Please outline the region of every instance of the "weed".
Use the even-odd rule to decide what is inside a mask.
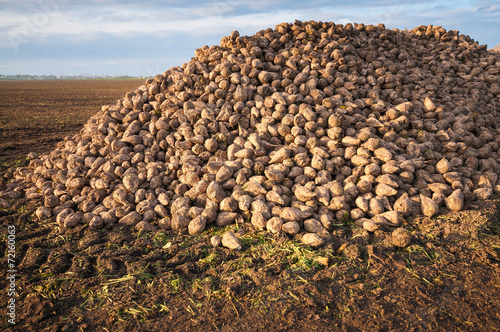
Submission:
[[[345,212],[342,216],[341,221],[344,226],[348,226],[349,227],[355,225],[353,221],[350,216],[350,214],[349,212]]]
[[[423,252],[431,262],[432,262],[436,261],[439,256],[439,254],[435,252],[431,252],[429,254],[427,251],[423,250]]]
[[[155,305],[158,310],[158,312],[169,312],[171,309],[167,307],[164,301],[163,303],[159,303]]]
[[[169,240],[170,240],[168,236],[168,235],[163,232],[158,232],[154,235],[153,240],[153,242],[155,246],[160,246],[164,247],[166,244],[170,243]]]
[[[251,246],[253,242],[253,238],[249,236],[243,236],[239,238],[240,242],[244,245],[247,246]]]
[[[316,258],[317,254],[310,249],[304,246],[296,244],[292,244],[291,242],[283,249],[291,254],[286,256],[287,261],[289,268],[293,271],[309,271],[316,268],[321,267]]]
[[[183,280],[180,276],[176,276],[178,277],[172,280],[171,280],[170,284],[173,289],[173,293],[176,294],[180,292],[182,290]]]
[[[205,264],[209,264],[211,267],[215,265],[216,264],[211,264],[217,261],[220,261],[219,256],[220,255],[216,252],[212,252],[207,256],[206,257],[199,260],[200,263]]]

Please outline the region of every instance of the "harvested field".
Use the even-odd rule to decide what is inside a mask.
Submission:
[[[360,225],[354,222],[363,218],[353,218],[351,201],[347,201],[338,208],[332,206],[332,210],[338,210],[332,223],[322,228],[318,221],[305,220],[297,212],[300,223],[314,241],[304,241],[304,231],[281,232],[281,223],[270,223],[264,231],[260,221],[269,218],[262,215],[259,220],[232,223],[231,217],[227,221],[217,218],[217,222],[204,222],[201,232],[186,225],[180,227],[138,228],[139,218],[128,224],[112,222],[92,226],[86,221],[69,222],[78,212],[61,216],[62,212],[58,197],[68,206],[75,209],[75,203],[85,195],[79,188],[86,185],[83,181],[78,189],[71,187],[72,197],[66,194],[64,185],[73,182],[69,175],[79,171],[94,174],[93,165],[66,166],[77,164],[75,154],[66,162],[61,159],[31,165],[31,170],[36,169],[38,180],[27,168],[6,172],[4,179],[10,178],[12,188],[23,180],[37,182],[38,191],[32,184],[29,195],[40,198],[42,188],[47,194],[44,201],[25,198],[14,189],[2,192],[6,199],[1,200],[0,220],[4,229],[11,229],[15,226],[15,246],[9,244],[7,232],[3,233],[1,248],[6,253],[13,252],[14,256],[5,255],[2,264],[16,270],[15,281],[3,279],[2,288],[14,287],[19,295],[15,300],[16,325],[13,330],[62,331],[72,331],[101,329],[107,331],[154,331],[158,330],[193,331],[300,331],[308,330],[327,331],[424,331],[433,330],[448,331],[452,330],[491,331],[500,329],[500,290],[499,286],[500,224],[500,201],[491,188],[488,196],[483,199],[469,195],[468,200],[459,199],[460,207],[457,212],[450,212],[451,203],[429,203],[431,193],[424,182],[417,183],[415,188],[387,181],[391,186],[407,188],[414,200],[405,202],[407,207],[421,202],[425,214],[424,203],[432,205],[432,211],[425,216],[416,212],[407,214],[394,225],[382,222],[374,228],[364,222]],[[132,149],[123,144],[131,144],[136,148],[142,141],[146,147],[152,144],[147,132],[165,131],[157,136],[168,133],[163,128],[178,128],[179,122],[196,121],[216,117],[206,109],[199,118],[185,100],[199,92],[191,90],[181,91],[186,85],[181,81],[171,88],[165,108],[157,108],[165,99],[167,83],[150,80],[145,88],[129,94],[116,105],[117,109],[103,109],[94,119],[94,125],[101,119],[108,121],[110,128],[88,126],[87,130],[95,129],[96,146],[83,150],[84,142],[78,147],[85,153],[97,155],[99,139],[112,146],[111,150],[121,150],[121,154],[114,154],[113,163],[118,160],[124,168],[131,169],[133,165],[145,164],[142,160],[153,163],[156,157],[160,162],[166,161],[165,153],[150,153],[137,161],[125,159]],[[263,143],[268,141],[244,131],[250,124],[239,130],[227,131],[242,122],[229,120],[232,111],[226,107],[225,112],[220,114],[221,128],[226,130],[224,137],[231,142],[238,134],[248,138],[248,142],[242,142],[246,149],[225,153],[224,148],[229,149],[222,141],[216,146],[206,146],[208,151],[223,150],[216,157],[221,159],[216,174],[212,174],[212,187],[206,188],[209,200],[220,201],[222,207],[226,189],[219,184],[232,176],[231,167],[239,167],[237,159],[250,158],[254,152],[260,156],[268,154],[271,161],[291,165],[295,162],[301,167],[308,166],[306,151],[298,153],[281,148],[276,138],[271,145]],[[105,203],[121,203],[130,208],[135,196],[128,195],[139,189],[139,175],[132,176],[123,169],[113,174],[105,172],[113,181],[112,185],[117,184],[116,191],[124,194],[110,197]],[[397,144],[413,146],[405,152],[386,142],[387,146],[394,150],[394,155],[403,159],[409,155],[420,156],[419,148],[412,137],[420,137],[422,145],[428,141],[417,128],[420,122],[408,109],[408,116],[413,116],[413,132],[402,132],[401,127],[409,125],[408,121],[402,121],[395,126],[402,137]],[[389,128],[384,123],[395,118],[395,112],[386,118],[379,116],[368,119],[351,104],[351,110],[345,107],[339,98],[338,113],[351,112],[344,117],[352,120],[352,125],[370,121],[374,128]],[[317,208],[318,202],[327,206],[328,198],[324,203],[311,192],[315,187],[311,184],[309,189],[304,186],[286,196],[285,191],[280,198],[299,199],[296,206],[310,204],[310,210]],[[272,212],[275,219],[282,206],[287,206],[276,196],[264,196],[265,186],[250,188],[247,183],[246,189],[253,197],[243,200],[233,209],[230,201],[226,206],[235,211],[260,196],[276,203]],[[354,142],[354,129],[341,121],[333,118],[330,124],[324,121],[321,125],[340,129],[332,132],[331,141],[339,141],[344,130],[351,133],[350,141],[346,141],[346,152],[352,146],[358,146],[360,142]],[[234,91],[242,105],[249,95],[240,88],[231,89],[228,83],[212,95],[208,92],[206,96],[209,104],[211,100],[222,99],[226,94],[225,89]],[[444,174],[449,173],[451,165],[436,162],[444,156],[459,159],[458,154],[450,154],[451,151],[433,151],[444,155],[434,156],[427,169],[431,172],[445,168]],[[182,141],[177,130],[168,146],[174,154],[181,149],[189,150],[194,142]],[[151,212],[151,224],[160,223],[155,214],[164,212],[146,208],[143,202],[139,203],[133,216],[146,219],[146,212]],[[284,176],[264,168],[270,160],[261,159],[262,167],[253,169],[264,180],[262,173],[278,182],[283,181]],[[159,198],[164,192],[151,190],[147,193],[151,198],[154,192],[162,205],[170,207],[170,211],[179,210],[180,204],[174,208],[170,201],[174,201],[173,196]],[[431,29],[415,31],[424,39],[445,37],[449,39],[454,37]],[[409,96],[415,93],[416,110],[421,110],[419,99],[423,100],[429,86],[422,83],[422,95],[417,88],[407,91]],[[486,127],[479,129],[465,127],[464,132],[474,134],[495,130],[489,118],[480,125]],[[483,160],[491,154],[496,156],[498,146],[489,135],[483,139],[490,142],[488,150],[478,155]],[[302,32],[303,27],[295,26],[293,36],[314,39],[310,25]],[[377,158],[372,158],[369,151],[357,149],[375,163],[391,159],[393,153],[379,154]],[[347,71],[331,69],[335,75],[348,71],[347,66],[355,66],[357,62],[353,61],[337,61]],[[307,56],[302,60],[287,65],[299,70],[307,69]],[[132,127],[135,133],[142,132],[144,140],[135,134],[134,140],[123,142],[116,138],[127,138]],[[268,72],[258,76],[261,81],[268,83],[279,77]],[[261,203],[266,201],[257,198],[251,212],[261,212],[266,208]],[[370,102],[373,111],[382,113],[387,111],[381,99],[380,104]],[[402,189],[394,193],[387,188],[382,187],[387,194],[377,191],[376,195],[403,196]],[[494,103],[488,104],[485,96],[474,92],[471,96],[491,107],[496,107]],[[65,142],[69,151],[82,139],[83,135]],[[316,95],[319,99],[305,98],[303,104],[317,104],[322,99],[320,90]],[[378,88],[390,89],[390,82],[374,81],[370,83]],[[223,39],[223,43],[242,42],[237,33],[232,33],[229,39]],[[157,76],[158,81],[172,77],[178,79],[182,73],[167,72],[163,77]],[[183,191],[172,188],[179,202],[188,188],[185,183]],[[356,151],[353,147],[350,156],[346,153],[340,160],[351,163]],[[97,190],[106,190],[108,183],[101,183],[97,189],[97,179],[90,185]],[[4,291],[0,297],[2,305],[12,301]],[[262,51],[250,42],[252,53],[262,57]],[[185,131],[186,138],[200,143],[204,141]],[[230,234],[228,230],[237,235],[230,244],[223,234]],[[218,69],[226,75],[237,68],[233,66]],[[233,152],[236,160],[227,157],[232,163],[222,165],[223,160]],[[340,184],[344,180],[335,169],[330,170],[326,172],[335,173]],[[433,103],[428,103],[426,98],[426,108],[430,113],[434,111]],[[295,111],[308,111],[307,116],[315,115],[308,109],[298,107]],[[381,134],[384,129],[371,129],[371,135]],[[156,120],[158,125],[148,126],[144,124],[151,119]],[[306,96],[309,89],[305,85],[298,91]],[[259,101],[274,106],[275,102],[269,98]],[[434,179],[441,179],[438,173],[432,178],[427,176],[429,183],[434,183]],[[186,210],[176,214],[178,220],[185,218]],[[364,170],[364,162],[356,166],[356,173]],[[490,185],[496,185],[497,179],[492,172]],[[481,144],[470,136],[475,148],[479,148]],[[253,60],[251,65],[262,68],[262,63]],[[301,179],[314,178],[310,169],[307,174]],[[368,90],[355,89],[355,94],[365,94]],[[428,137],[434,139],[432,126],[425,126],[431,132]],[[352,183],[358,184],[357,175],[351,175]],[[324,132],[319,129],[313,134],[323,137]],[[367,211],[367,216],[375,218],[378,214]],[[288,30],[282,25],[278,30],[285,34]],[[98,135],[110,132],[114,134],[104,138]],[[284,136],[279,131],[275,131],[274,138]],[[316,236],[314,228],[321,228],[320,236]],[[55,120],[38,120],[42,123],[53,123]],[[476,113],[473,120],[479,123],[480,116]],[[297,135],[299,141],[303,146],[307,142]],[[115,217],[124,213],[117,207]],[[212,245],[217,242],[222,237],[222,246]],[[469,53],[461,53],[462,59],[468,58]],[[193,206],[198,213],[204,210],[198,206]],[[90,204],[82,205],[81,210],[87,210]],[[334,108],[327,104],[328,108],[324,113],[330,112]],[[342,26],[337,26],[339,33],[344,33]],[[492,159],[490,166],[497,166],[496,161]],[[386,38],[387,34],[381,33],[380,40]],[[337,147],[328,146],[326,153]],[[292,152],[301,158],[292,159]],[[224,182],[226,188],[236,187]],[[194,68],[186,68],[186,72],[193,72]],[[211,154],[204,153],[207,159],[212,158]],[[179,168],[170,162],[172,170]],[[182,113],[184,107],[190,118]],[[57,199],[56,205],[51,203],[52,198]],[[102,219],[95,214],[92,220]],[[264,87],[258,94],[266,94]],[[200,148],[198,151],[201,156],[205,151]],[[46,181],[54,174],[54,181]],[[124,179],[115,181],[114,175]],[[110,153],[105,148],[98,152]],[[279,72],[280,68],[267,66]],[[304,128],[313,128],[312,122]],[[435,116],[448,116],[447,112]],[[264,139],[266,134],[262,129],[261,135]],[[462,185],[459,178],[455,186]],[[162,149],[166,150],[167,145],[162,143]],[[350,53],[352,46],[344,49]],[[273,81],[273,88],[280,87]],[[415,54],[415,59],[420,61],[419,55]],[[462,79],[470,79],[474,76],[466,76]],[[490,80],[496,78],[482,75]],[[316,158],[315,165],[322,161]],[[445,128],[449,124],[440,122]],[[144,185],[145,172],[141,180]],[[314,49],[312,43],[307,49]],[[54,217],[50,217],[51,213],[53,207]],[[483,89],[491,89],[484,84]],[[489,66],[485,61],[483,68]],[[369,27],[372,32],[377,28]],[[285,118],[278,114],[276,118]],[[392,163],[394,169],[398,163]],[[296,210],[288,208],[290,213]],[[413,183],[413,176],[408,182]],[[490,180],[483,179],[483,184]],[[57,186],[50,186],[58,181]],[[381,206],[381,213],[386,208]],[[339,51],[331,53],[340,55]],[[346,88],[345,95],[350,94]],[[60,152],[66,156],[70,153]],[[238,83],[239,77],[233,80]],[[332,157],[326,154],[325,159]],[[105,208],[113,209],[111,205]],[[158,93],[162,89],[165,93]],[[258,73],[255,67],[254,74]],[[428,118],[435,119],[434,115]],[[296,126],[302,127],[303,123]]]
[[[144,81],[142,80],[126,79],[112,79],[110,80],[66,80],[0,81],[0,161],[3,162],[24,157],[30,152],[47,152],[54,148],[57,142],[66,136],[78,132],[86,121],[100,109],[101,105],[112,103],[127,91],[134,89]]]

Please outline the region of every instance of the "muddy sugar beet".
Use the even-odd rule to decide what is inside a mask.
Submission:
[[[84,223],[94,228],[128,225],[144,232],[172,229],[199,235],[211,224],[223,226],[236,222],[275,233],[299,234],[306,244],[320,246],[334,227],[348,217],[369,231],[398,228],[408,216],[420,214],[432,217],[442,210],[460,211],[467,201],[487,199],[500,192],[499,163],[500,56],[456,31],[447,31],[440,27],[421,26],[410,31],[388,30],[382,26],[312,22],[284,23],[251,36],[240,36],[237,31],[222,39],[220,46],[201,47],[191,61],[148,80],[136,90],[128,93],[114,105],[106,106],[88,121],[79,134],[65,139],[54,151],[31,161],[29,167],[12,170],[10,183],[0,197],[38,199],[44,204],[35,213],[41,220],[55,220],[63,229]],[[223,245],[239,249],[239,244],[228,245],[231,235],[222,238]],[[397,245],[408,245],[406,239]]]

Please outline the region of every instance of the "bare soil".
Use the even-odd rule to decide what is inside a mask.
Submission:
[[[2,327],[18,331],[162,331],[168,329],[173,331],[500,331],[500,198],[469,205],[463,213],[443,213],[432,219],[422,217],[407,219],[403,226],[412,232],[412,244],[405,249],[392,246],[390,230],[369,233],[346,221],[344,225],[336,226],[329,241],[320,249],[314,250],[289,237],[256,231],[249,224],[231,225],[224,229],[213,227],[198,237],[170,232],[143,234],[124,226],[95,232],[83,226],[63,232],[54,221],[38,222],[32,212],[41,202],[12,201],[12,209],[0,210],[2,236],[1,251],[7,253],[7,225],[16,225],[16,325],[8,325],[6,313],[8,284],[5,278],[0,279],[2,316]],[[42,82],[34,81],[10,90],[20,99],[8,101],[6,108],[4,82],[0,93],[2,133],[0,153],[6,164],[23,156],[36,142],[38,151],[51,150],[53,142],[46,139],[47,135],[55,140],[76,131],[101,105],[79,110],[80,96],[107,98],[102,104],[110,102],[142,83],[122,82],[121,92],[113,96],[116,81],[73,82],[66,88],[73,92],[62,97],[61,92],[32,88]],[[247,232],[240,239],[244,245],[241,251],[211,247],[210,236],[222,234],[228,228]],[[34,119],[28,107],[18,107],[27,95],[36,96],[31,107],[38,110]],[[32,137],[37,131],[35,122],[43,124],[49,134]],[[48,96],[47,107],[32,106],[44,96]],[[4,145],[14,132],[20,133],[10,145]],[[75,105],[61,108],[56,112],[50,104]],[[7,271],[7,255],[3,256],[1,266]]]
[[[89,80],[12,80],[0,80],[0,161],[12,160],[24,157],[30,152],[40,152],[52,150],[58,142],[68,135],[73,134],[80,130],[84,123],[100,109],[101,105],[112,104],[127,92],[134,90],[144,82],[136,79],[113,79]]]

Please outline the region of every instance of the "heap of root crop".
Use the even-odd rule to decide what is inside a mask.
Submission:
[[[200,234],[211,222],[221,227],[233,223],[247,223],[274,233],[303,234],[304,243],[319,245],[336,224],[348,217],[369,231],[400,225],[405,217],[422,213],[428,216],[436,215],[441,208],[459,212],[468,200],[482,200],[499,193],[500,95],[499,77],[500,57],[457,31],[447,31],[441,27],[421,26],[410,31],[389,30],[382,26],[297,21],[293,24],[284,23],[251,36],[242,36],[236,31],[223,38],[220,45],[197,49],[191,61],[155,77],[111,106],[104,106],[77,135],[64,139],[53,152],[30,161],[29,167],[12,170],[10,185],[0,195],[5,198],[43,199],[43,205],[35,212],[41,220],[54,220],[65,229],[83,223],[92,228],[108,228],[118,224],[129,225],[143,231],[188,229],[190,234]]]

